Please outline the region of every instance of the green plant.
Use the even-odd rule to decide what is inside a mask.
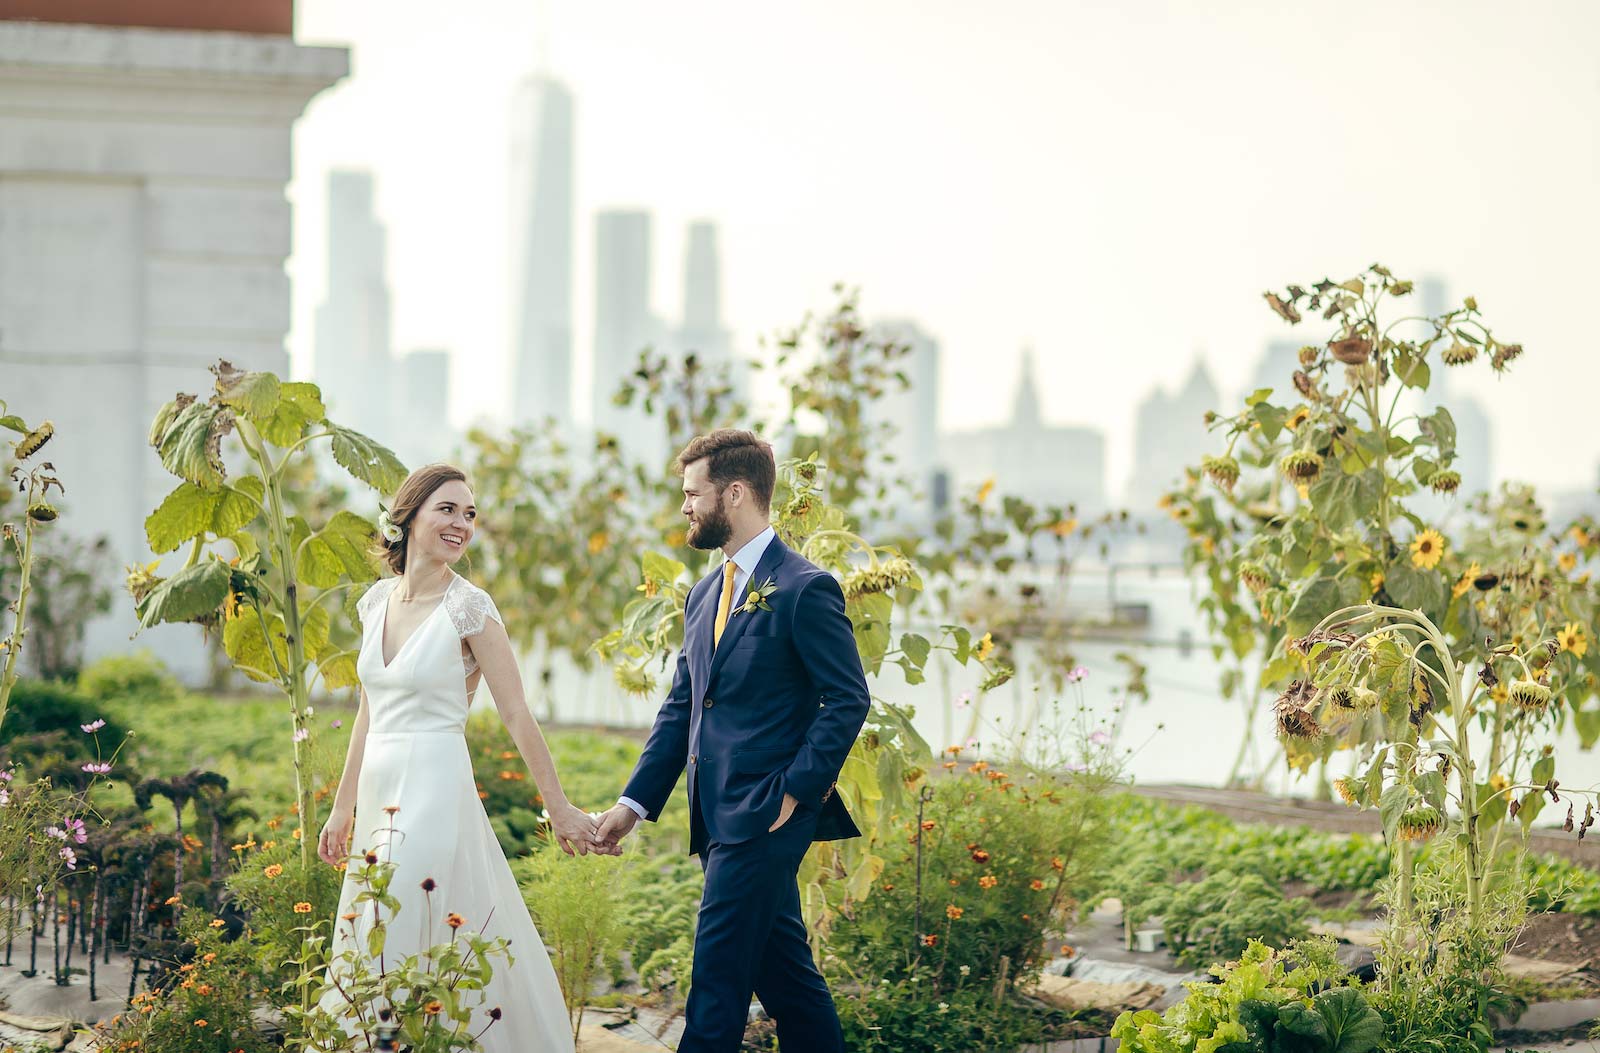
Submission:
[[[1253,939],[1279,946],[1308,935],[1305,902],[1285,898],[1280,890],[1255,873],[1220,870],[1192,882],[1158,886],[1159,892],[1144,908],[1160,917],[1166,940],[1179,963],[1190,968],[1199,968],[1238,957]]]
[[[926,972],[865,984],[856,996],[836,1000],[847,1049],[864,1053],[965,1053],[975,1050],[1016,1050],[1057,1037],[1070,1026],[1071,1013],[1013,999],[995,991],[994,985],[980,982],[960,983],[937,995],[931,993]]]
[[[350,876],[360,890],[352,900],[352,909],[336,922],[346,928],[352,945],[330,956],[321,923],[303,928],[303,950],[294,960],[299,972],[289,985],[301,998],[285,1008],[300,1048],[318,1053],[344,1053],[372,1048],[381,1027],[392,1022],[397,1028],[402,1045],[417,1053],[447,1053],[480,1048],[477,1039],[503,1016],[502,1007],[484,1005],[484,993],[496,963],[508,960],[508,943],[502,938],[488,939],[451,919],[442,942],[395,960],[384,954],[387,931],[402,905],[389,889],[396,869],[393,863],[377,860],[355,864]],[[432,890],[424,891],[429,901],[423,908],[433,917]]]
[[[12,622],[7,634],[0,638],[0,726],[4,724],[9,699],[19,677],[17,666],[29,630],[28,615],[31,576],[36,568],[35,533],[38,526],[55,521],[60,513],[49,501],[51,488],[65,492],[49,461],[24,469],[24,463],[35,457],[54,435],[54,426],[49,420],[32,429],[17,415],[8,413],[5,402],[0,399],[0,426],[22,436],[11,447],[16,462],[9,471],[10,480],[24,496],[21,526],[8,521],[0,524],[0,544],[13,547],[18,568],[18,577],[13,598],[6,606],[12,613]]]
[[[293,511],[292,484],[306,475],[299,463],[309,458],[312,444],[326,439],[335,461],[356,479],[382,492],[397,487],[406,474],[404,466],[383,445],[329,420],[315,384],[281,381],[270,373],[240,371],[224,360],[213,367],[215,387],[207,400],[183,393],[160,409],[149,434],[165,468],[182,480],[144,523],[151,550],[159,554],[190,546],[186,563],[168,579],[158,576],[155,564],[133,569],[128,580],[142,628],[166,622],[194,622],[220,630],[225,650],[238,668],[252,679],[277,685],[290,702],[290,741],[294,758],[297,813],[304,828],[316,829],[311,783],[305,760],[310,689],[318,676],[329,689],[355,685],[355,652],[335,642],[332,609],[342,598],[348,618],[354,589],[379,575],[372,552],[375,525],[352,511],[336,510],[318,530]],[[223,442],[232,433],[252,470],[228,483],[222,454]],[[248,528],[259,521],[269,544],[263,549]],[[301,845],[308,866],[312,854],[308,837]]]
[[[1236,962],[1213,968],[1217,983],[1186,982],[1189,996],[1161,1014],[1149,1009],[1121,1015],[1110,1036],[1120,1041],[1123,1053],[1365,1053],[1379,1048],[1384,1036],[1384,1021],[1363,992],[1333,961],[1331,947],[1295,943],[1280,953],[1253,939]]]
[[[581,1026],[585,1004],[597,973],[605,960],[615,958],[628,934],[622,923],[624,905],[632,894],[629,866],[620,858],[599,856],[592,860],[575,861],[557,852],[542,852],[518,861],[516,872],[527,905],[552,958],[576,1039]]]
[[[79,673],[76,683],[77,690],[83,695],[101,702],[116,698],[136,696],[143,700],[166,700],[177,694],[180,687],[163,662],[148,649],[130,653],[105,656],[88,665]]]

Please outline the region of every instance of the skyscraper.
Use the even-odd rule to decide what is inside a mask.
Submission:
[[[406,354],[400,361],[397,375],[399,383],[395,406],[398,416],[393,450],[409,468],[449,458],[456,437],[449,424],[450,376],[450,356],[447,350],[419,349]]]
[[[914,321],[907,319],[894,319],[881,322],[874,326],[876,336],[906,345],[910,353],[896,361],[896,368],[906,375],[911,385],[902,391],[897,382],[881,397],[864,408],[872,420],[891,425],[893,432],[886,445],[894,463],[887,468],[887,475],[904,477],[925,500],[931,500],[933,474],[939,466],[939,401],[940,347],[937,341]]]
[[[664,457],[666,443],[662,423],[646,415],[637,399],[628,407],[615,405],[614,397],[620,385],[636,370],[641,350],[654,345],[663,330],[650,308],[651,216],[641,210],[607,210],[596,214],[596,269],[594,350],[593,423],[595,430],[615,436],[629,455],[648,464]]]
[[[1163,389],[1154,390],[1137,408],[1133,472],[1125,497],[1125,508],[1134,515],[1155,515],[1156,501],[1178,483],[1185,467],[1198,464],[1202,454],[1212,449],[1204,424],[1205,412],[1219,409],[1219,394],[1202,359],[1198,358],[1180,390],[1170,395]],[[1288,384],[1288,376],[1272,386],[1281,393]]]
[[[512,420],[519,425],[552,418],[563,428],[572,422],[573,99],[568,89],[550,77],[536,76],[520,82],[513,97],[510,169],[510,237],[513,368]]]
[[[390,419],[391,369],[390,338],[390,298],[385,269],[386,231],[375,215],[372,173],[362,170],[334,170],[329,173],[327,292],[315,313],[314,374],[333,418],[386,444],[394,441]]]
[[[735,400],[744,401],[748,396],[747,365],[733,354],[731,334],[723,325],[721,306],[720,258],[715,224],[707,219],[690,223],[686,242],[682,323],[677,341],[681,351],[695,353],[703,365],[719,373],[726,371]]]

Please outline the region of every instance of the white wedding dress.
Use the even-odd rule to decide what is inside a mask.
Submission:
[[[462,992],[467,1004],[476,1004],[471,1027],[486,1053],[567,1053],[574,1049],[571,1027],[556,975],[479,798],[464,733],[469,703],[465,681],[476,669],[475,659],[462,653],[462,641],[502,618],[488,594],[454,573],[440,602],[385,665],[383,637],[389,598],[399,578],[379,580],[356,604],[364,634],[356,666],[369,706],[369,727],[359,777],[351,870],[369,850],[397,866],[390,889],[403,906],[388,924],[384,956],[388,964],[450,938],[446,917],[453,912],[465,918],[464,928],[507,939],[513,961],[494,960],[492,977],[480,1005],[474,992]],[[331,952],[365,948],[371,905],[353,922],[344,920],[360,887],[346,876]],[[491,1025],[490,1010],[497,1006],[503,1015]],[[421,884],[431,877],[435,887],[426,895]]]

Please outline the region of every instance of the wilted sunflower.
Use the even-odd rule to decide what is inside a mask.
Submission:
[[[1397,832],[1399,839],[1409,841],[1422,841],[1430,839],[1443,829],[1443,821],[1438,811],[1426,803],[1418,802],[1407,808],[1399,818]]]
[[[1372,342],[1366,338],[1358,335],[1331,341],[1328,346],[1333,357],[1346,365],[1363,365],[1369,361],[1372,351]]]
[[[1508,690],[1508,697],[1511,702],[1526,712],[1542,712],[1548,708],[1552,697],[1550,687],[1532,680],[1514,680]]]
[[[50,522],[58,518],[59,512],[54,506],[47,502],[41,501],[28,507],[27,512],[28,517],[37,522]]]
[[[1231,492],[1240,477],[1240,467],[1236,459],[1229,455],[1202,457],[1201,468],[1223,491]]]
[[[1293,682],[1280,695],[1273,705],[1280,737],[1292,739],[1312,739],[1322,735],[1322,729],[1310,711],[1313,690],[1309,684],[1298,680]]]
[[[1307,345],[1300,348],[1297,353],[1297,357],[1300,365],[1304,368],[1309,368],[1314,365],[1320,355],[1320,349],[1314,346]]]
[[[1313,451],[1293,451],[1285,456],[1280,463],[1280,469],[1288,480],[1298,485],[1309,485],[1319,478],[1323,468],[1322,458]]]
[[[1569,651],[1579,658],[1583,657],[1587,650],[1587,641],[1582,624],[1577,622],[1570,622],[1555,635],[1561,651]]]
[[[1300,322],[1302,318],[1300,311],[1293,304],[1282,299],[1274,293],[1268,292],[1263,294],[1269,305],[1280,317],[1292,324]]]
[[[1445,349],[1441,353],[1441,360],[1448,366],[1456,367],[1471,363],[1477,355],[1477,348],[1472,345],[1458,342]]]
[[[1460,487],[1462,480],[1460,473],[1452,469],[1445,469],[1434,473],[1429,479],[1429,485],[1431,489],[1440,494],[1454,494]]]
[[[41,449],[53,437],[54,427],[52,421],[44,421],[35,429],[16,442],[13,448],[14,455],[17,460],[26,460]]]
[[[1418,568],[1430,570],[1437,566],[1444,554],[1445,544],[1442,535],[1437,531],[1431,528],[1422,531],[1415,536],[1410,544],[1411,562]]]
[[[1267,570],[1260,563],[1250,562],[1242,563],[1239,569],[1239,579],[1253,594],[1260,595],[1266,592],[1271,583]]]
[[[1348,805],[1357,805],[1359,801],[1359,785],[1354,779],[1347,777],[1342,777],[1335,780],[1334,788],[1342,801]]]

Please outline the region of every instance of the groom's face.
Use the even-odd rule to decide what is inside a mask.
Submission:
[[[721,489],[709,482],[707,462],[701,460],[685,466],[683,487],[685,498],[682,509],[688,519],[687,542],[691,547],[701,550],[713,550],[726,544],[732,535],[732,525],[727,516]]]

